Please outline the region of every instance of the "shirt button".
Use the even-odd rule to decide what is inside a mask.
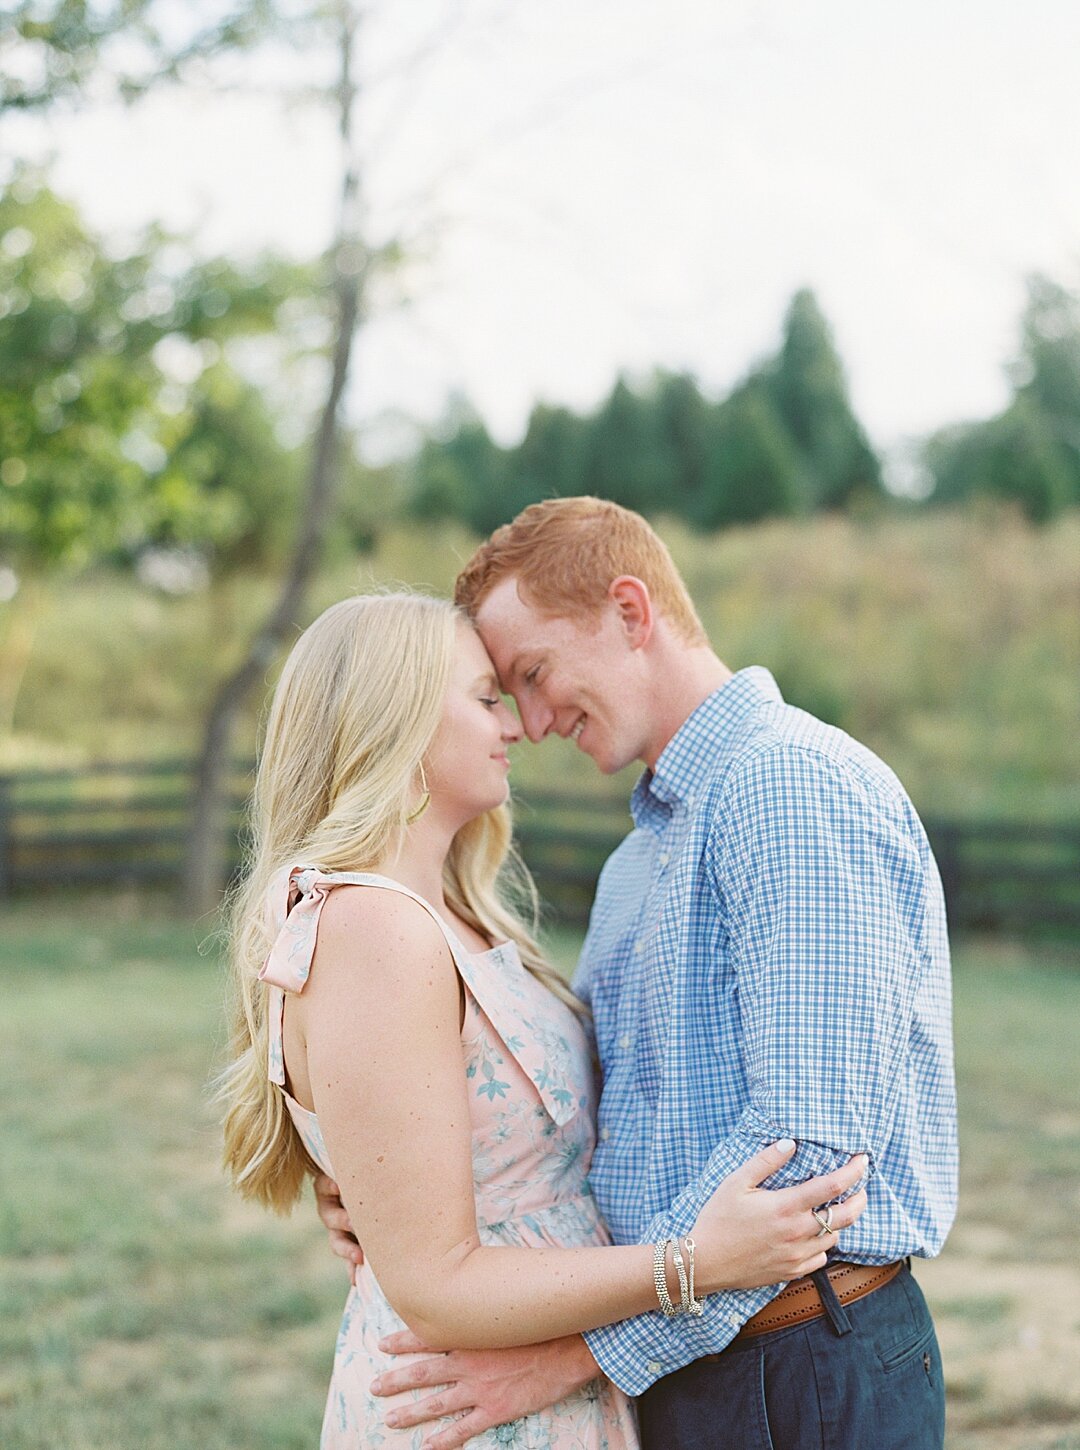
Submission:
[[[639,940],[635,943],[634,952],[637,955],[643,954],[647,946],[643,940]]]
[[[658,857],[658,864],[662,867],[666,867],[670,860],[670,853],[667,851],[662,851]]]
[[[619,1048],[625,1050],[630,1048],[632,1044],[632,1040],[629,1034],[623,1034],[618,1040],[618,1044]]]
[[[610,1136],[610,1128],[604,1127],[600,1129],[599,1137],[605,1142],[609,1140]]]
[[[651,1359],[646,1366],[649,1373],[658,1373],[662,1371],[663,1367],[662,1363]]]
[[[732,1327],[741,1328],[743,1321],[737,1314],[730,1314],[728,1317],[728,1322]]]

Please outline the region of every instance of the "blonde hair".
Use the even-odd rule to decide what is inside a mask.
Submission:
[[[483,543],[457,578],[454,601],[473,617],[482,602],[504,578],[515,577],[524,600],[546,614],[581,620],[593,620],[607,601],[610,583],[624,574],[644,581],[655,605],[687,645],[707,644],[707,638],[688,591],[665,544],[642,516],[608,500],[584,496],[550,499],[527,507]]]
[[[451,603],[421,595],[400,593],[352,598],[328,608],[299,638],[289,656],[273,696],[251,807],[247,871],[232,899],[230,917],[231,1019],[230,1061],[218,1079],[217,1094],[224,1107],[224,1162],[237,1190],[283,1213],[293,1207],[305,1175],[315,1170],[292,1123],[279,1088],[268,1079],[268,989],[257,976],[273,942],[265,901],[271,877],[283,867],[308,863],[328,872],[368,870],[391,863],[404,839],[416,801],[418,770],[440,721],[461,614]],[[491,940],[515,939],[526,967],[567,1004],[584,1010],[535,943],[537,897],[529,874],[512,849],[509,807],[501,806],[468,822],[453,839],[444,871],[445,901],[460,918]]]

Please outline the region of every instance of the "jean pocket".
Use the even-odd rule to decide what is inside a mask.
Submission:
[[[884,1373],[895,1372],[917,1357],[926,1353],[935,1341],[935,1331],[932,1322],[922,1326],[906,1338],[891,1345],[886,1349],[878,1348],[877,1353]]]

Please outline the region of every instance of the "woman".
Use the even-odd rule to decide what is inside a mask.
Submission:
[[[691,1243],[611,1248],[585,1180],[593,1145],[593,1083],[583,1013],[499,888],[509,849],[507,749],[521,729],[500,698],[492,664],[472,627],[450,604],[413,594],[346,600],[325,612],[296,643],[275,693],[256,786],[252,869],[236,903],[233,958],[237,1001],[232,1062],[224,1077],[226,1160],[240,1192],[287,1210],[315,1165],[335,1178],[366,1255],[345,1308],[323,1430],[323,1448],[415,1445],[416,1432],[388,1430],[383,1418],[396,1402],[371,1399],[369,1383],[389,1362],[377,1341],[406,1324],[431,1347],[498,1347],[556,1338],[652,1309],[694,1312],[695,1294],[775,1282],[811,1271],[825,1262],[808,1208],[827,1196],[822,1181],[766,1195],[746,1191],[777,1166],[763,1155],[725,1181],[700,1215]],[[615,1387],[598,1381],[549,1410],[469,1442],[572,1450],[634,1450],[632,1410]],[[832,1210],[834,1231],[854,1221],[866,1202],[861,1193]],[[843,1188],[853,1187],[862,1167],[844,1169]]]

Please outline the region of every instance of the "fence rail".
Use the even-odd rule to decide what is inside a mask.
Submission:
[[[140,883],[174,886],[179,880],[190,818],[191,764],[186,759],[133,764],[107,763],[78,770],[37,771],[0,776],[0,898],[42,887]],[[1080,825],[930,818],[926,825],[940,865],[953,928],[1080,938]],[[543,896],[559,921],[576,925],[585,922],[600,866],[631,825],[625,803],[612,797],[551,791],[531,793],[516,809],[516,837]],[[249,768],[237,765],[229,779],[229,836],[238,860],[237,829],[251,779]]]

